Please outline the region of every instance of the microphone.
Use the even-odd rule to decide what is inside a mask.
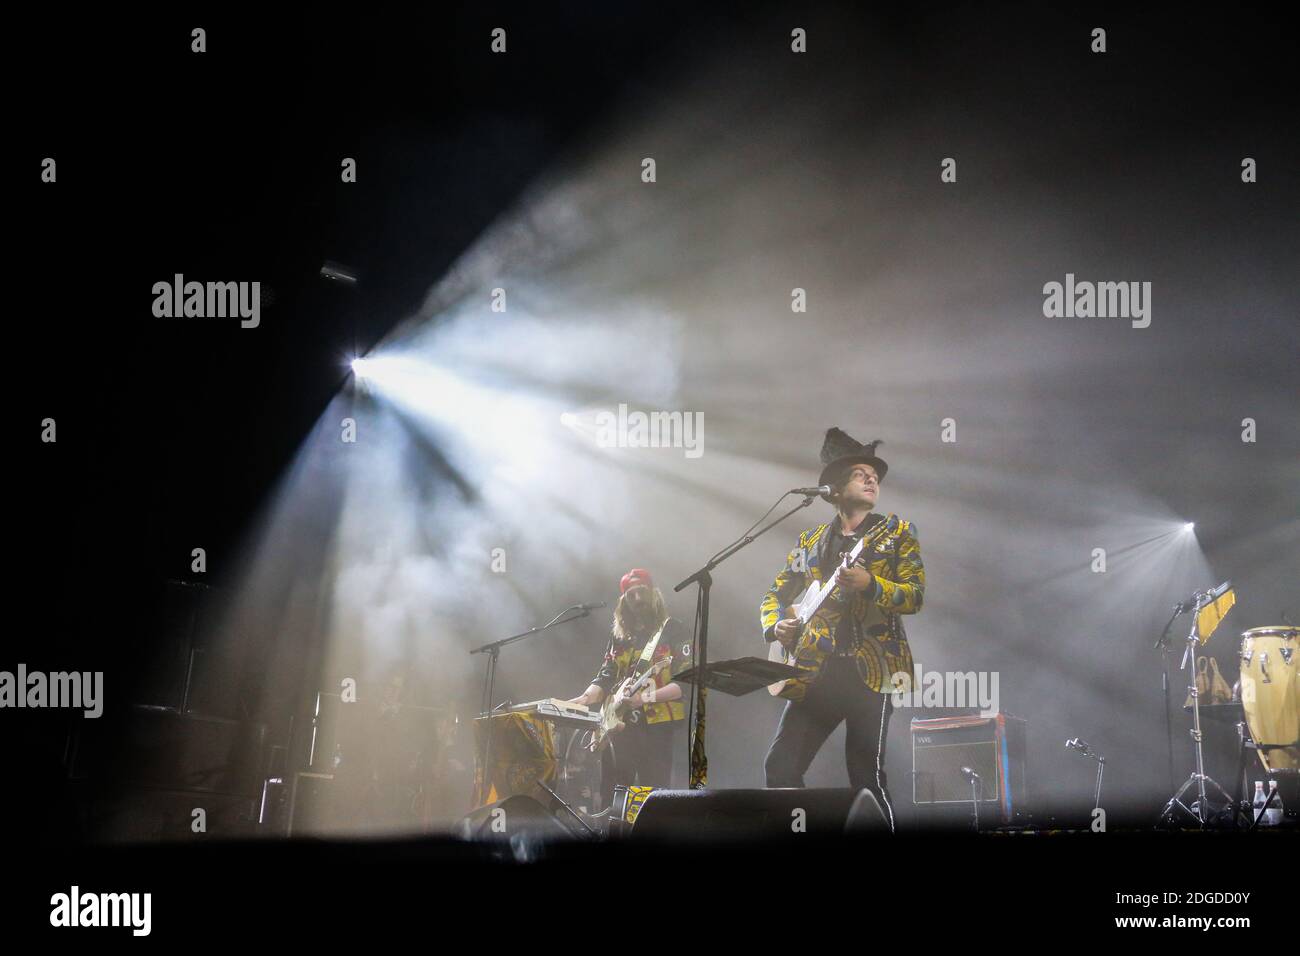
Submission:
[[[803,487],[791,489],[788,493],[809,496],[816,496],[829,494],[832,490],[830,485],[821,485],[814,487]]]
[[[979,791],[983,789],[980,775],[972,767],[964,766],[959,769],[963,777],[970,783],[972,790],[971,798],[972,804],[974,829],[979,832]]]
[[[1175,605],[1175,609],[1181,614],[1191,610],[1195,610],[1199,599],[1204,597],[1207,603],[1215,601],[1230,589],[1232,581],[1228,580],[1205,592],[1198,591],[1186,600]]]
[[[602,601],[600,602],[586,603],[580,604],[575,606],[575,609],[584,610],[584,611],[597,609],[606,607],[607,606],[606,602]]]

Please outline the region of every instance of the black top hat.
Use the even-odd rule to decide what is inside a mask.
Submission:
[[[845,469],[852,465],[862,463],[870,464],[875,470],[879,481],[883,482],[888,466],[886,462],[875,455],[875,448],[884,441],[877,439],[865,444],[859,442],[838,428],[832,427],[826,433],[820,456],[823,466],[818,484],[833,486],[839,482]]]

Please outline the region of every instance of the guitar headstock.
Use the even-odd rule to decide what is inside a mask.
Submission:
[[[864,536],[862,548],[855,563],[861,566],[869,566],[873,555],[879,553],[881,544],[889,540],[898,530],[900,526],[900,520],[897,515],[892,513],[877,523],[875,527]]]

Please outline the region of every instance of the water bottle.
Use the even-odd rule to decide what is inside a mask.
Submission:
[[[1272,802],[1265,814],[1263,825],[1272,826],[1277,826],[1282,823],[1284,812],[1280,794],[1277,790],[1277,780],[1269,780],[1269,795]]]
[[[1266,802],[1266,797],[1263,786],[1263,781],[1255,781],[1255,791],[1252,803],[1253,814],[1253,818],[1258,821],[1258,826],[1265,826],[1269,825],[1267,819],[1260,819],[1260,814]]]

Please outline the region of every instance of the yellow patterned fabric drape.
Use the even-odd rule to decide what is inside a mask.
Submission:
[[[476,766],[473,802],[475,809],[513,795],[531,793],[538,782],[551,783],[557,768],[555,740],[553,726],[547,718],[527,713],[508,713],[475,719],[474,723]],[[490,766],[484,767],[484,759],[490,761]]]

